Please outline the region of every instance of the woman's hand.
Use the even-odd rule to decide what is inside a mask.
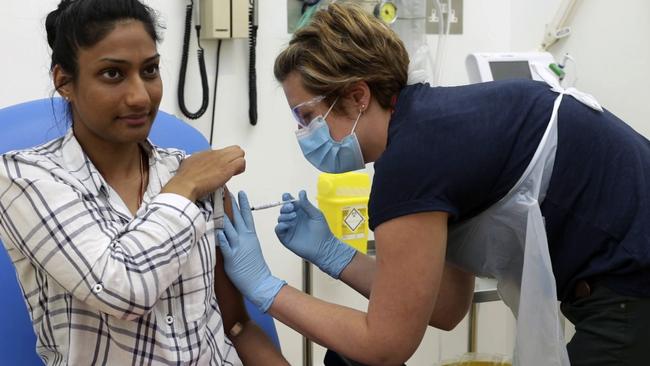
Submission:
[[[299,256],[315,265],[332,277],[338,279],[341,273],[351,261],[356,253],[355,249],[342,242],[333,235],[322,212],[309,202],[305,190],[299,192],[299,200],[292,203],[287,203],[282,206],[275,230],[277,237],[283,245]],[[294,198],[286,192],[281,199],[289,200]]]
[[[234,176],[244,172],[245,166],[244,151],[238,146],[230,146],[223,149],[211,150],[202,151],[191,155],[182,162],[176,174],[163,188],[161,193],[176,193],[194,201],[216,190],[227,182]]]

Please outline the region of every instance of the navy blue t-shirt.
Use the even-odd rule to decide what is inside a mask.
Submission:
[[[522,79],[485,83],[456,87],[431,87],[425,84],[408,85],[400,94],[390,122],[386,150],[376,162],[369,208],[371,230],[391,219],[418,212],[441,211],[450,213],[450,223],[459,222],[477,215],[503,197],[522,175],[533,155],[547,126],[557,94],[544,83]],[[603,281],[613,290],[626,295],[650,297],[650,143],[611,113],[594,111],[566,95],[560,107],[558,123],[558,147],[553,172],[546,197],[541,206],[545,220],[551,258],[560,300],[570,298],[576,281],[583,279]]]

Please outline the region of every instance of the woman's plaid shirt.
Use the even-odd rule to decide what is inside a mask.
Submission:
[[[143,144],[149,155],[149,182],[142,206],[134,218],[119,196],[106,182],[85,154],[72,132],[68,131],[65,136],[35,148],[5,154],[0,161],[0,236],[15,266],[37,337],[36,350],[48,365],[186,365],[241,364],[233,345],[225,336],[213,288],[216,247],[214,229],[222,225],[223,216],[222,191],[195,204],[180,195],[159,193],[164,185],[174,174],[185,155],[179,150],[156,148],[149,143]]]

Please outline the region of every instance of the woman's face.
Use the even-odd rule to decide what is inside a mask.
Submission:
[[[393,110],[383,107],[373,100],[369,86],[363,80],[346,87],[346,93],[338,98],[336,102],[336,108],[331,110],[325,119],[328,126],[330,135],[334,140],[339,141],[352,133],[353,126],[358,119],[354,132],[357,137],[365,162],[374,162],[386,149],[388,129]],[[289,74],[282,84],[287,100],[295,115],[306,124],[319,115],[325,116],[331,105],[324,99],[307,91],[303,86],[302,79],[299,73],[294,71]]]
[[[327,112],[331,106],[326,99],[319,100],[318,96],[309,92],[303,87],[301,76],[296,72],[291,72],[282,84],[289,105],[293,110],[296,106],[300,106],[293,112],[308,124],[311,120],[320,115],[325,116],[327,113],[326,121],[331,136],[334,140],[339,141],[350,134],[357,115],[349,115],[338,112],[341,109],[332,109],[328,115]],[[336,103],[338,107],[345,107],[346,100],[339,98]]]
[[[123,145],[144,140],[148,135],[157,112],[162,96],[162,83],[159,73],[159,58],[155,41],[149,35],[140,21],[128,20],[116,23],[115,28],[103,39],[94,46],[78,50],[78,78],[70,83],[68,93],[61,93],[71,101],[73,114],[73,126],[76,138],[84,145],[97,144]]]

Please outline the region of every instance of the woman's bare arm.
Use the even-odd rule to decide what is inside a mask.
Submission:
[[[320,344],[358,362],[375,365],[392,365],[404,363],[414,353],[421,341],[432,314],[437,299],[444,267],[447,229],[447,213],[430,212],[409,215],[391,220],[380,225],[375,231],[377,254],[376,266],[367,313],[316,299],[289,286],[283,286],[269,310],[273,316]]]
[[[266,334],[250,319],[244,305],[243,297],[227,276],[223,264],[223,257],[221,251],[217,249],[215,269],[215,291],[220,309],[226,334],[234,344],[241,359],[245,365],[288,365],[288,363]],[[224,206],[225,212],[232,220],[232,204],[229,191],[224,188]],[[242,328],[235,337],[230,333],[238,322]]]

